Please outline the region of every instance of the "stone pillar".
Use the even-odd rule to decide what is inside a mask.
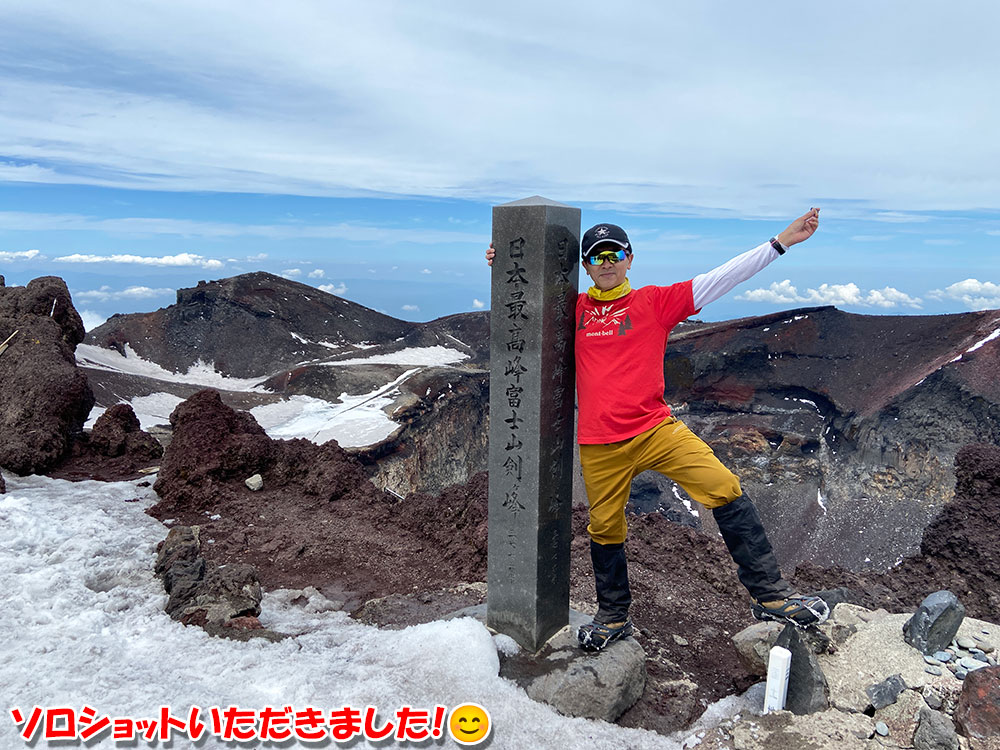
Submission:
[[[568,623],[575,377],[573,353],[580,239],[580,210],[536,196],[493,208],[493,242],[496,254],[492,270],[490,344],[489,520],[487,625],[535,652],[557,631]]]

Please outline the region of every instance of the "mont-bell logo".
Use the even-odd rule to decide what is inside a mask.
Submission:
[[[605,305],[590,311],[585,310],[581,313],[577,329],[582,331],[590,328],[591,332],[584,334],[588,336],[601,336],[613,334],[616,326],[618,336],[625,336],[628,330],[632,329],[632,323],[628,313],[629,307],[617,309],[615,305]]]

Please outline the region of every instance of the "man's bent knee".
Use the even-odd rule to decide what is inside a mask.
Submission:
[[[625,541],[627,530],[627,526],[623,518],[620,524],[612,523],[596,523],[592,520],[587,529],[590,538],[595,542],[602,545],[615,544],[619,544]]]

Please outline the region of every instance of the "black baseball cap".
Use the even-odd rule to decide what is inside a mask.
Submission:
[[[592,227],[585,232],[581,243],[582,257],[586,258],[596,246],[607,243],[611,243],[619,246],[631,255],[632,250],[627,234],[621,227],[612,224],[602,223]]]

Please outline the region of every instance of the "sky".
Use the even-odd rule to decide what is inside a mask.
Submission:
[[[821,207],[820,232],[699,314],[709,321],[823,304],[862,314],[939,314],[1000,307],[1000,97],[995,96],[1000,6],[986,2],[688,3],[639,2],[369,3],[151,0],[76,3],[0,1],[0,272],[11,286],[45,274],[64,277],[89,328],[117,312],[149,311],[174,303],[176,289],[252,271],[270,271],[409,321],[490,307],[489,274],[482,257],[491,236],[492,206],[537,194],[582,209],[582,229],[605,220],[625,227],[635,248],[632,286],[685,281],[766,240],[813,206]]]

